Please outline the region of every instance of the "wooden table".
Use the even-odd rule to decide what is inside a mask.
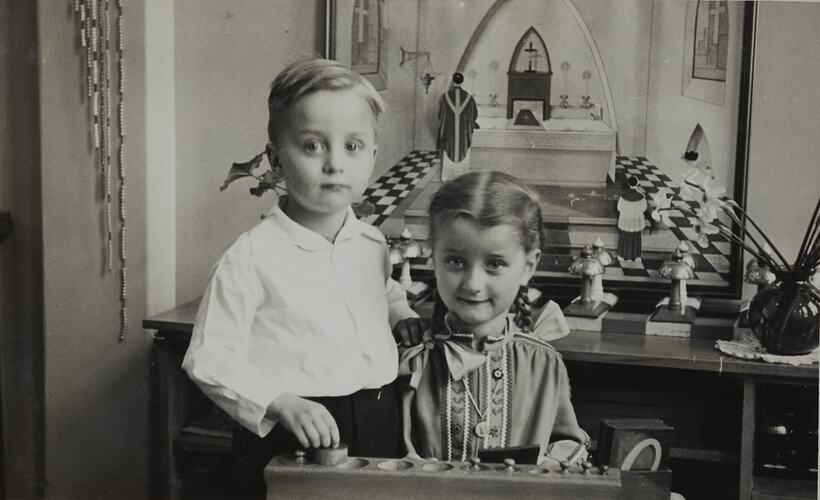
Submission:
[[[737,377],[743,388],[741,447],[740,452],[740,499],[795,498],[765,494],[765,491],[802,489],[811,488],[811,484],[765,480],[753,477],[753,466],[755,419],[755,397],[757,384],[764,383],[818,385],[818,367],[778,365],[727,357],[714,348],[714,341],[706,339],[689,339],[580,331],[574,331],[569,336],[551,343],[562,355],[565,360],[593,363],[691,370]],[[142,327],[155,330],[156,364],[153,421],[158,423],[155,464],[161,490],[157,494],[167,498],[177,498],[178,485],[173,457],[173,441],[183,424],[193,416],[190,401],[199,393],[181,369],[181,358],[189,342],[198,301],[192,301],[167,312],[144,320]]]
[[[795,366],[767,363],[730,357],[723,354],[714,347],[714,339],[692,339],[580,331],[574,331],[568,336],[551,343],[562,355],[565,360],[605,364],[641,366],[674,369],[693,370],[737,377],[742,385],[743,397],[741,422],[742,426],[740,456],[740,498],[744,500],[751,498],[813,498],[817,495],[815,485],[800,481],[781,481],[753,477],[756,389],[759,383],[818,385],[818,366]],[[786,496],[786,491],[788,495],[801,494],[810,496]],[[775,494],[770,491],[785,492]]]

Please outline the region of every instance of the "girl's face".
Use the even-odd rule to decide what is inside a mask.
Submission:
[[[282,165],[290,201],[298,212],[321,216],[335,216],[346,213],[347,207],[363,193],[373,169],[376,153],[374,119],[371,109],[365,98],[355,88],[335,91],[320,91],[307,95],[294,104],[286,114],[284,122],[277,127],[278,131],[274,146]]]
[[[540,257],[540,250],[536,249],[526,252],[520,241],[520,235],[512,225],[502,224],[491,227],[481,227],[467,217],[457,217],[436,230],[433,253],[438,292],[457,324],[452,326],[469,330],[477,337],[501,334],[506,316],[521,286],[526,285],[534,272]]]

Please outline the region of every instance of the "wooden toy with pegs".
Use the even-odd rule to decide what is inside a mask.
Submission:
[[[452,499],[511,498],[608,499],[619,498],[622,494],[620,470],[595,466],[588,462],[579,467],[565,463],[555,467],[519,464],[509,458],[500,463],[482,463],[478,457],[473,457],[467,462],[359,457],[348,457],[346,445],[335,449],[316,450],[308,453],[301,450],[292,455],[276,455],[269,463],[264,472],[269,498],[392,498],[413,499],[448,498]]]

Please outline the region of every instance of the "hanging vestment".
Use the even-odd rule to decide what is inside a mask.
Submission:
[[[459,86],[455,86],[441,96],[438,117],[440,122],[437,139],[437,149],[444,152],[450,160],[457,163],[464,159],[469,149],[473,132],[476,127],[477,111],[477,106],[473,97]]]

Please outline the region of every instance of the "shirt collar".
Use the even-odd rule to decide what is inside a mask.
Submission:
[[[307,251],[315,251],[329,248],[336,244],[354,237],[362,232],[352,208],[348,207],[344,222],[333,243],[314,231],[303,226],[293,220],[281,209],[286,202],[286,196],[282,196],[265,218],[282,231],[293,244]]]

